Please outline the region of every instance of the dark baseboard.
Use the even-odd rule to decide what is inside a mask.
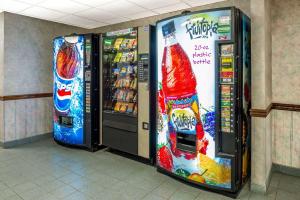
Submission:
[[[51,138],[52,136],[52,132],[48,133],[42,134],[34,136],[33,136],[26,138],[21,139],[7,142],[0,142],[0,147],[5,148],[10,148],[25,144],[34,142],[47,138]]]
[[[286,166],[279,165],[277,164],[273,164],[273,172],[278,172],[289,175],[294,176],[300,177],[300,170],[299,168],[295,168]]]

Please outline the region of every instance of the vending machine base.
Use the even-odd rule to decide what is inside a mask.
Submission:
[[[68,148],[79,149],[85,150],[91,152],[95,152],[105,148],[107,147],[103,145],[97,145],[90,147],[78,145],[76,145],[64,143],[58,140],[54,139],[55,142],[60,145]]]
[[[235,192],[233,192],[222,190],[220,190],[220,188],[215,189],[217,188],[206,184],[202,184],[197,182],[189,181],[185,179],[178,175],[172,173],[158,166],[157,169],[157,171],[168,176],[172,178],[174,178],[179,181],[190,186],[211,192],[218,194],[219,194],[232,198],[236,199],[239,195],[241,193],[242,189],[248,185],[247,183],[244,184],[241,189]]]

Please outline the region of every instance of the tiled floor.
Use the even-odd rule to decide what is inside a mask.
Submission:
[[[209,200],[230,199],[226,197],[191,187],[170,178],[157,172],[155,168],[105,151],[100,151],[93,153],[80,150],[66,148],[58,145],[49,139],[38,142],[25,145],[12,149],[0,149],[0,199],[17,200],[54,200],[58,199],[71,200],[92,200],[101,199],[132,200],[136,199],[153,200],[175,199],[182,200]],[[250,193],[247,186],[242,192],[238,199],[244,199],[259,200],[263,199],[274,200],[295,200],[300,199],[300,178],[293,177],[275,173],[272,178],[270,189],[266,196],[254,193]]]

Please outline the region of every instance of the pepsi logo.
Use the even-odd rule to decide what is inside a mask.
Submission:
[[[58,81],[56,81],[57,89],[57,97],[59,100],[63,100],[70,99],[71,97],[72,92],[71,91],[72,87],[72,83],[68,84],[65,84]]]

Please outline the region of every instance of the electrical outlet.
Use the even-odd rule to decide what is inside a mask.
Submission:
[[[142,122],[142,128],[145,130],[149,130],[149,123],[145,122]]]

